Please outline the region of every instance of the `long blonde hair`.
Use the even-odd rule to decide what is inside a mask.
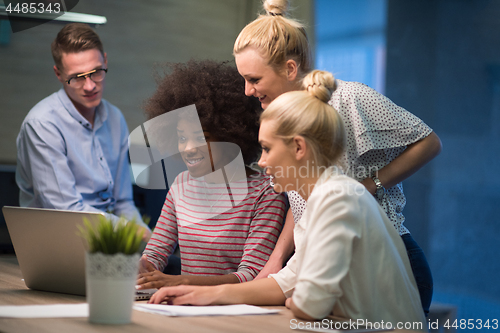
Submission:
[[[310,71],[312,66],[311,55],[309,44],[304,26],[297,21],[286,17],[288,6],[288,0],[263,0],[263,6],[266,11],[267,15],[260,15],[257,19],[250,23],[241,31],[234,44],[233,52],[234,56],[248,47],[254,47],[268,60],[268,64],[278,73],[282,71],[287,60],[292,59],[297,63],[299,72],[299,78],[301,78]]]
[[[261,122],[265,120],[276,120],[275,135],[288,143],[292,141],[295,136],[299,135],[303,137],[313,154],[313,158],[317,166],[326,167],[336,165],[344,151],[346,142],[346,136],[343,122],[336,110],[327,103],[336,87],[335,80],[332,73],[316,70],[310,73],[304,78],[303,83],[305,90],[288,92],[281,95],[273,101],[269,105],[260,117]]]

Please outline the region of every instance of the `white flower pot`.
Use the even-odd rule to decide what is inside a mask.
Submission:
[[[138,272],[139,258],[140,254],[126,255],[121,253],[110,255],[99,253],[86,253],[86,295],[89,306],[89,321],[93,323],[106,324],[127,324],[131,322],[131,316],[133,304],[135,296],[135,286]]]

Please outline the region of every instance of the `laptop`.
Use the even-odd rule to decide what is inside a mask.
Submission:
[[[25,284],[29,289],[79,295],[85,296],[85,250],[84,241],[78,234],[78,225],[83,225],[83,218],[93,221],[104,213],[94,212],[86,212],[46,209],[3,206],[3,213]],[[156,290],[148,290],[148,294],[142,292],[139,299],[146,299]]]

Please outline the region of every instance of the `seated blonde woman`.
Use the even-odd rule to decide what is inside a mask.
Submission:
[[[244,303],[258,305],[287,305],[297,317],[303,319],[321,319],[330,314],[348,319],[390,323],[394,329],[399,322],[421,323],[421,330],[426,332],[425,319],[418,291],[403,242],[382,208],[362,184],[343,174],[336,165],[345,147],[345,130],[338,113],[327,103],[334,88],[333,76],[328,72],[314,71],[304,78],[305,91],[288,92],[276,98],[261,115],[259,141],[262,147],[262,154],[259,163],[273,179],[275,192],[297,190],[307,201],[306,210],[294,228],[295,253],[282,270],[266,279],[257,280],[237,285],[224,285],[212,287],[181,286],[161,288],[151,299],[151,303],[191,304],[195,305]]]

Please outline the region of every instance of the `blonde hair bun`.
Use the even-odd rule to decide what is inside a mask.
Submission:
[[[263,0],[263,6],[266,11],[268,15],[279,15],[286,16],[287,14],[288,9],[289,5],[289,1],[287,0]]]
[[[314,70],[307,75],[303,80],[303,87],[308,91],[310,95],[315,97],[322,101],[322,102],[327,103],[330,99],[332,94],[335,90],[335,80],[334,76],[330,72],[318,70]]]
[[[336,87],[334,76],[330,72],[314,70],[303,79],[305,90],[291,91],[282,94],[271,102],[261,115],[261,122],[268,119],[275,119],[274,134],[288,144],[297,135],[303,136],[311,150],[316,166],[324,166],[328,167],[337,164],[345,149],[346,137],[342,119],[336,110],[327,103]]]

